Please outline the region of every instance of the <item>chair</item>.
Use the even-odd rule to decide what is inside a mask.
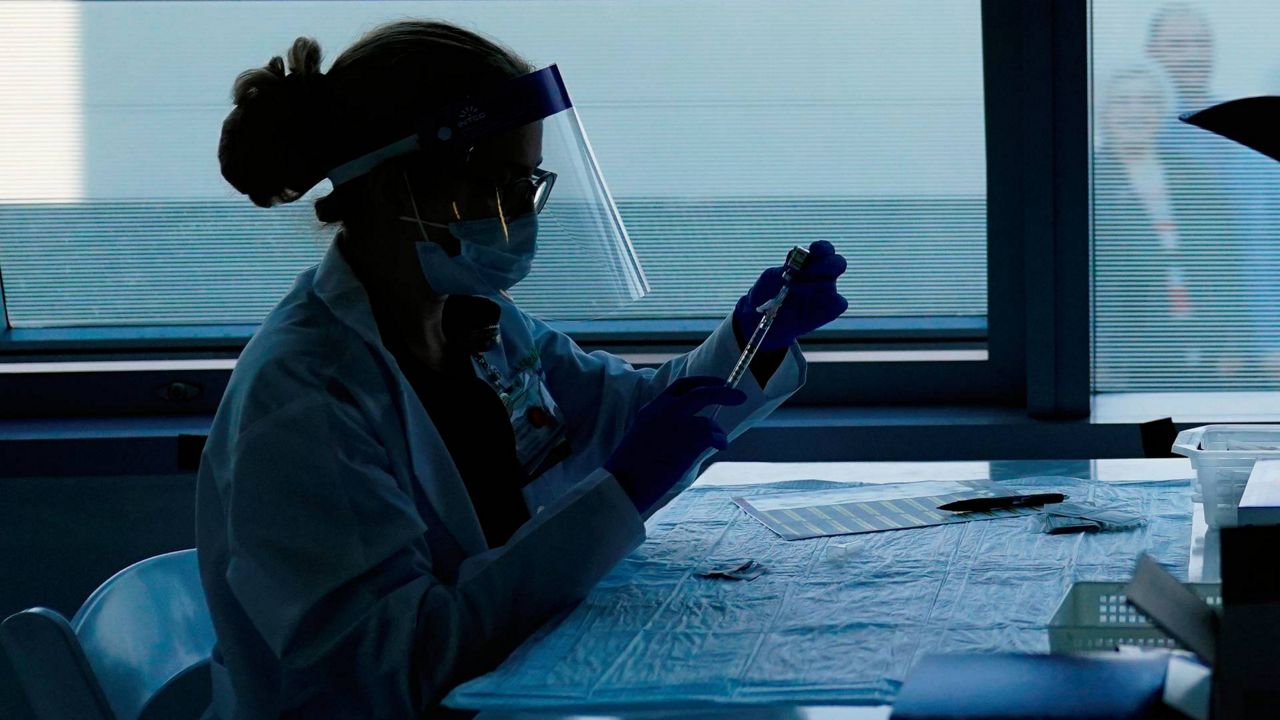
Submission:
[[[215,637],[199,576],[195,550],[183,550],[146,559],[121,571],[99,586],[69,623],[60,613],[44,608],[33,608],[12,615],[0,625],[0,643],[9,654],[32,708],[40,720],[136,720],[162,717],[177,720],[200,717],[210,703],[209,664]]]

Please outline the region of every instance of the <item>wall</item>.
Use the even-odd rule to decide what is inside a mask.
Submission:
[[[145,557],[194,546],[194,474],[173,475],[65,477],[0,477],[0,558],[4,558],[0,579],[0,618],[36,604],[49,607],[71,618],[90,593],[113,573]],[[0,652],[0,718],[27,720],[31,717],[6,655]]]

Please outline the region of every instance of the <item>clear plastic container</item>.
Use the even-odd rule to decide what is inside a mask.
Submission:
[[[1124,594],[1125,582],[1078,582],[1073,585],[1050,622],[1049,630],[1050,650],[1055,653],[1111,650],[1121,645],[1155,648],[1174,648],[1179,646],[1176,642],[1152,624],[1148,618],[1128,603]],[[1221,608],[1221,585],[1216,583],[1186,583],[1187,587],[1213,607]]]
[[[1197,474],[1198,490],[1203,499],[1207,524],[1211,527],[1230,527],[1236,525],[1238,507],[1254,465],[1260,459],[1280,459],[1280,425],[1207,425],[1180,432],[1171,451],[1189,458]]]

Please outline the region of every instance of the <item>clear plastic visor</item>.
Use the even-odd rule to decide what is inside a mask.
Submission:
[[[519,210],[534,211],[539,204],[536,250],[531,273],[509,291],[514,301],[523,309],[544,319],[579,320],[603,318],[648,294],[649,286],[574,108],[569,108],[540,121],[542,141],[541,161],[533,175],[543,179],[534,187],[534,179],[516,184],[510,195]],[[529,202],[521,201],[523,191],[529,193]]]
[[[462,159],[461,175],[433,190],[423,211],[435,225],[498,218],[501,222],[501,236],[525,252],[529,222],[516,223],[521,217],[537,214],[535,250],[530,272],[508,292],[519,307],[548,320],[586,320],[606,317],[647,294],[649,287],[581,123],[556,66],[552,65],[461,101],[419,121],[419,133],[335,167],[328,173],[335,186],[360,176],[393,157],[422,151],[429,166],[435,158],[447,156]]]

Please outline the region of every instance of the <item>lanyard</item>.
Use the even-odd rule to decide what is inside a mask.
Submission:
[[[537,373],[530,370],[519,373],[511,383],[507,383],[502,375],[478,353],[472,355],[485,381],[490,385],[506,408],[512,427],[518,458],[530,482],[568,456],[570,449],[566,439],[564,417]]]
[[[488,363],[482,354],[478,353],[473,353],[472,357],[480,367],[484,375],[484,379],[494,390],[502,401],[506,403],[510,394],[514,388],[514,384],[505,383],[504,379],[500,373]]]

